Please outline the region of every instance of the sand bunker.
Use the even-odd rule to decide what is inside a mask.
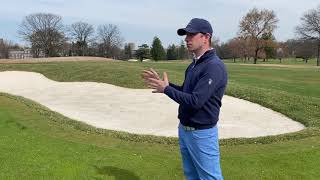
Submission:
[[[75,120],[81,121],[96,127],[140,134],[148,134],[166,136],[177,136],[177,128],[178,124],[177,113],[178,105],[173,101],[163,94],[153,94],[150,89],[131,89],[119,87],[110,84],[89,82],[57,82],[49,79],[39,73],[16,71],[5,71],[0,73],[0,92],[3,92],[24,97],[37,102],[55,111]],[[254,103],[224,95],[223,104],[218,125],[220,138],[247,137],[254,137],[280,134],[302,130],[305,126],[278,113]]]

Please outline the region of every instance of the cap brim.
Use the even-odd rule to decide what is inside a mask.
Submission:
[[[186,35],[188,33],[196,33],[200,32],[191,28],[182,28],[177,30],[177,34],[180,36]]]

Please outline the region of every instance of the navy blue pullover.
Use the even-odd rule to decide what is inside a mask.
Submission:
[[[178,118],[180,119],[180,123],[186,126],[194,127],[200,129],[204,129],[209,128],[215,126],[219,119],[219,115],[221,104],[222,97],[224,93],[226,87],[227,81],[227,73],[224,64],[216,54],[215,50],[212,49],[205,52],[197,61],[193,60],[186,70],[185,75],[185,79],[182,86],[179,86],[171,83],[165,88],[164,93],[169,97],[179,104],[179,111]]]

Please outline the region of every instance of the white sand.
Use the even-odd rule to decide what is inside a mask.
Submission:
[[[177,113],[178,105],[166,96],[162,94],[153,94],[150,89],[129,89],[103,83],[85,82],[59,82],[53,81],[38,73],[15,71],[0,72],[0,92],[3,92],[28,98],[41,104],[52,110],[71,118],[101,128],[124,131],[133,133],[158,135],[165,136],[177,136],[177,128],[178,124]],[[281,134],[302,130],[305,126],[278,113],[254,103],[224,95],[223,104],[218,125],[220,138],[243,137],[252,137]]]

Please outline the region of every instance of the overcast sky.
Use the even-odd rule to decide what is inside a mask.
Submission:
[[[282,41],[295,37],[294,29],[300,22],[300,18],[307,10],[316,8],[320,4],[320,0],[226,0],[123,0],[32,0],[0,0],[0,37],[18,43],[23,43],[16,32],[24,17],[30,14],[39,12],[52,13],[62,16],[63,24],[68,25],[78,21],[84,21],[96,27],[101,24],[114,24],[118,26],[126,42],[133,42],[137,45],[144,43],[151,44],[154,36],[158,36],[162,42],[164,46],[174,43],[178,45],[183,38],[176,35],[177,28],[185,27],[191,18],[196,17],[207,19],[213,26],[214,35],[224,42],[236,36],[241,18],[251,9],[255,7],[260,9],[265,8],[270,10],[274,10],[279,20],[278,27],[275,32],[275,36],[277,40]]]

